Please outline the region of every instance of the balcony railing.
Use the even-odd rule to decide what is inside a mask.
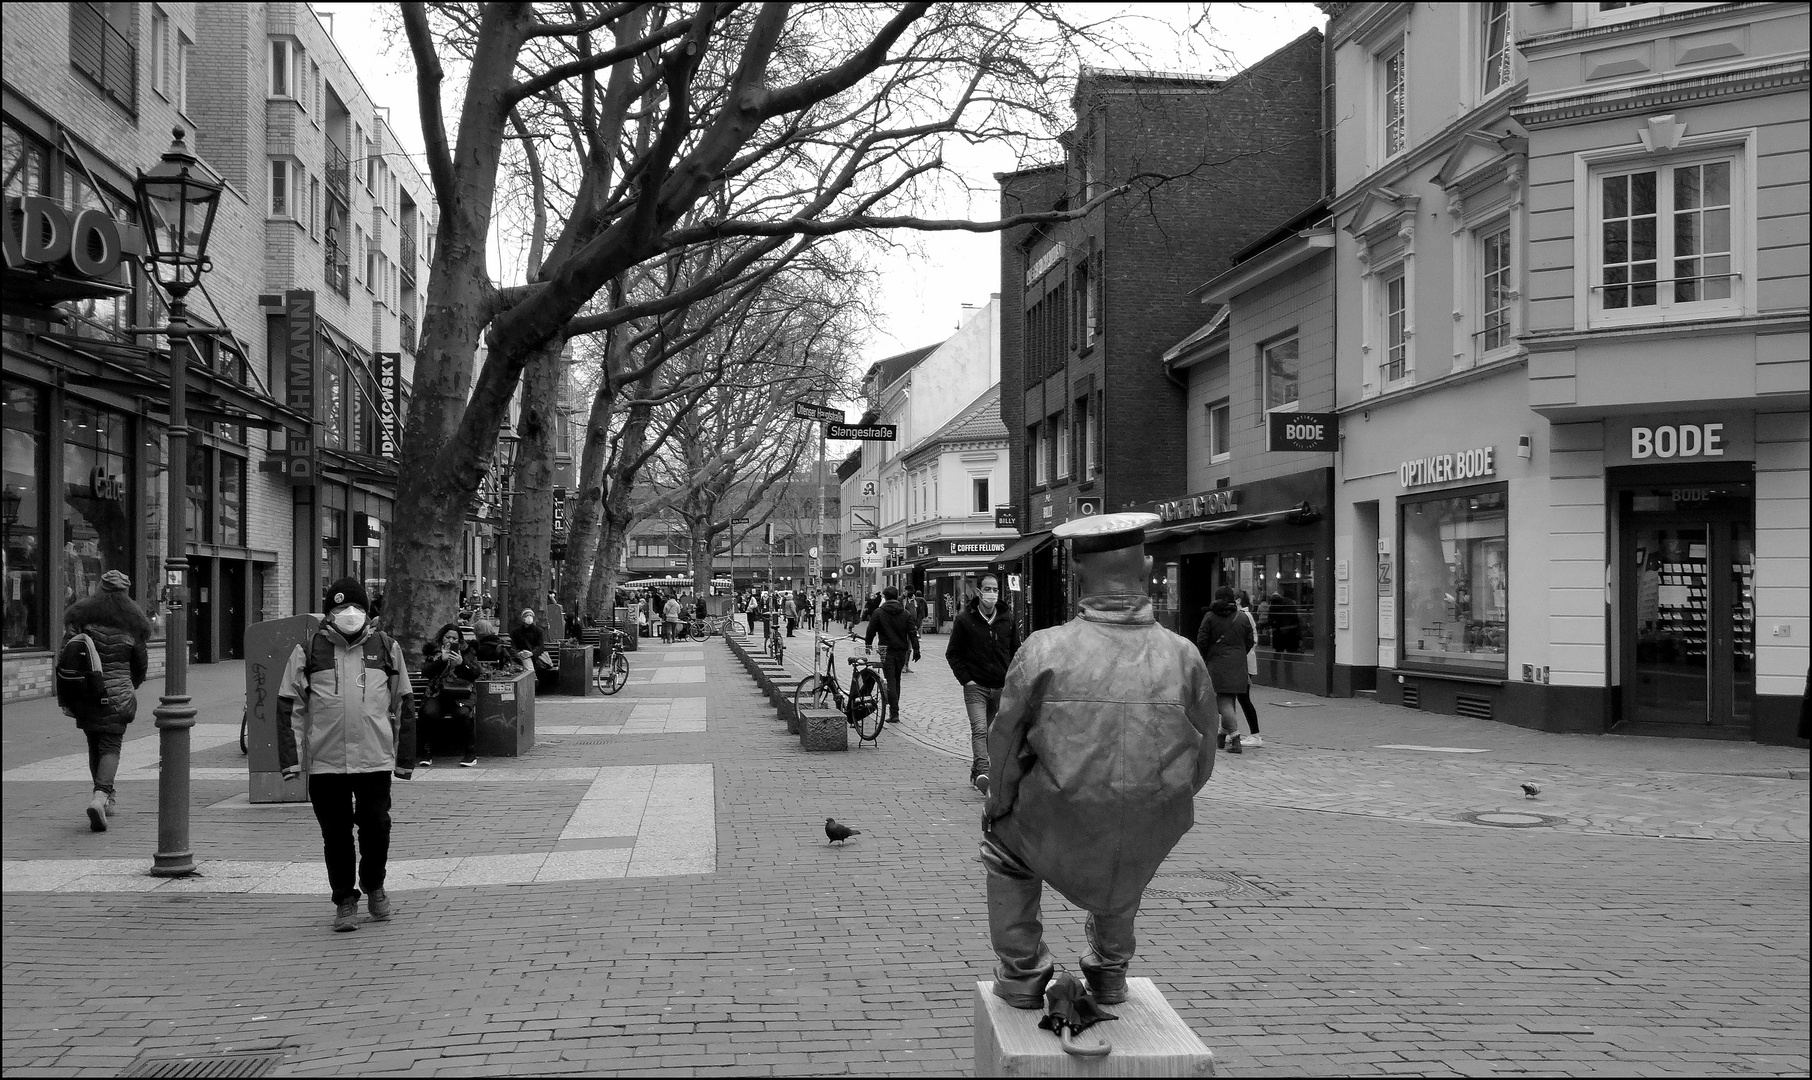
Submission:
[[[417,247],[415,238],[412,232],[406,229],[399,233],[400,245],[400,261],[401,271],[404,277],[412,285],[416,279]]]
[[[413,353],[417,348],[417,323],[413,315],[405,313],[401,317],[400,343],[403,350]]]
[[[79,2],[69,5],[70,31],[70,64],[90,78],[111,98],[130,112],[136,113],[136,49],[132,42],[109,22],[99,4]]]
[[[325,171],[329,190],[339,195],[342,200],[349,200],[350,166],[347,153],[330,139],[327,143]]]

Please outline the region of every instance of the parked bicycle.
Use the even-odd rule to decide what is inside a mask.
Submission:
[[[600,648],[594,661],[593,676],[594,685],[602,694],[615,695],[626,683],[629,672],[629,662],[624,654],[628,643],[627,633],[610,626],[604,630],[602,645],[607,643],[607,647]]]
[[[785,644],[784,639],[780,626],[782,620],[778,618],[770,618],[767,623],[768,631],[765,646],[766,653],[778,663],[784,663]]]
[[[728,620],[723,617],[709,617],[702,619],[694,617],[681,622],[679,629],[677,640],[703,640],[721,632],[724,625]]]
[[[884,682],[879,665],[865,656],[848,657],[845,662],[851,667],[850,688],[847,692],[838,680],[835,648],[838,640],[826,637],[818,641],[817,652],[823,655],[822,670],[814,663],[814,671],[797,685],[793,700],[795,710],[802,708],[822,709],[833,706],[844,713],[848,725],[857,731],[860,741],[876,742],[884,726]],[[852,634],[842,640],[857,644],[862,640]]]

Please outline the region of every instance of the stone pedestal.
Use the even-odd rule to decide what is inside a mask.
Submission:
[[[977,982],[974,997],[974,1076],[983,1077],[1205,1077],[1214,1075],[1213,1055],[1147,978],[1128,979],[1128,1001],[1102,1007],[1118,1017],[1089,1029],[1112,1045],[1112,1052],[1101,1058],[1081,1058],[1065,1053],[1057,1036],[1037,1026],[1044,1010],[1017,1010],[992,993],[993,982]]]
[[[801,709],[798,714],[799,735],[802,748],[807,751],[848,751],[848,728],[846,719],[842,712],[831,710]]]

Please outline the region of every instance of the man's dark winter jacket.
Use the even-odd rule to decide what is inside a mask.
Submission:
[[[999,688],[1004,686],[1007,670],[1019,647],[1017,626],[1004,610],[997,607],[993,621],[985,620],[975,603],[965,607],[952,626],[946,654],[950,667],[958,682],[965,685],[972,681],[985,688]]]
[[[868,623],[865,644],[873,645],[878,635],[883,647],[894,649],[909,649],[916,655],[920,652],[918,621],[898,600],[887,600],[879,606]]]

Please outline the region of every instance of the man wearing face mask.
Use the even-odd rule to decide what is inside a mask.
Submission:
[[[988,732],[999,710],[1006,673],[1020,645],[1016,623],[999,607],[999,579],[990,573],[981,579],[979,592],[972,597],[952,625],[946,653],[950,669],[963,688],[963,696],[972,734],[971,784],[982,794],[987,795],[989,782]]]
[[[548,693],[558,689],[558,668],[546,647],[545,632],[537,623],[533,609],[525,609],[521,612],[519,624],[510,633],[512,648],[518,658],[526,665],[531,665],[536,673],[536,687],[538,693]]]
[[[388,920],[393,906],[384,891],[390,830],[391,778],[410,780],[416,751],[415,710],[403,649],[387,634],[370,626],[368,596],[356,579],[344,578],[331,585],[326,595],[327,621],[292,651],[278,690],[278,750],[286,783],[305,770],[298,758],[295,719],[300,715],[309,797],[322,833],[327,870],[336,910],[333,929],[342,933],[358,929],[359,884],[364,887],[371,919]],[[358,829],[358,846],[355,852],[353,829]]]

